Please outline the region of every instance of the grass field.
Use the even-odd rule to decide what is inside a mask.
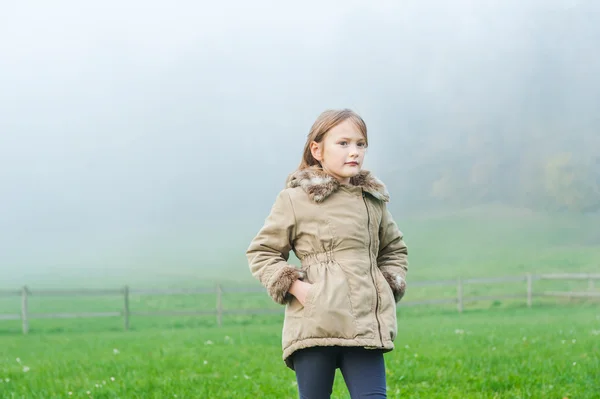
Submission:
[[[11,398],[292,398],[297,397],[294,374],[280,361],[280,317],[264,315],[259,322],[242,325],[233,320],[221,327],[145,326],[129,332],[116,331],[40,332],[26,336],[11,334],[0,337],[0,398]],[[516,306],[491,311],[475,310],[462,314],[440,311],[427,314],[413,310],[400,311],[400,334],[396,350],[386,355],[389,398],[597,398],[600,381],[600,310],[597,306],[564,304],[560,306],[539,306],[530,309]],[[338,372],[333,398],[349,398]]]
[[[132,317],[130,331],[123,331],[123,318],[47,320],[30,320],[30,335],[22,336],[20,321],[0,321],[0,398],[297,398],[294,374],[281,363],[281,315],[225,315],[222,328],[217,327],[215,316],[187,317]],[[526,286],[521,282],[496,285],[465,285],[464,296],[518,294],[523,298],[465,304],[465,313],[457,313],[455,304],[400,308],[398,348],[387,355],[389,398],[600,398],[600,306],[597,301],[574,301],[534,297],[534,306],[527,309],[525,300]],[[409,290],[404,301],[456,297],[456,287],[410,287],[410,281],[522,275],[527,272],[600,272],[600,219],[596,217],[493,212],[488,209],[424,217],[399,219],[409,245],[411,264]],[[18,289],[25,282],[35,292],[36,288],[119,288],[128,283],[134,288],[214,286],[218,281],[227,286],[258,284],[249,275],[241,245],[237,254],[229,255],[230,262],[209,270],[191,266],[197,261],[191,256],[179,266],[163,269],[150,263],[144,275],[136,271],[96,275],[85,270],[48,281],[43,274],[30,276],[26,282],[13,278],[0,283],[0,288]],[[123,307],[123,297],[41,297],[34,295],[29,298],[30,313],[96,311],[120,311]],[[130,299],[131,311],[178,310],[210,310],[216,308],[215,294],[162,296],[133,294]],[[278,308],[264,292],[243,294],[226,293],[223,298],[223,308]],[[588,282],[540,281],[534,283],[534,293],[546,290],[586,290]],[[20,313],[20,297],[0,298],[0,313]],[[342,379],[338,373],[333,398],[348,398]],[[185,254],[186,243],[178,245]],[[187,255],[193,251],[190,241]]]

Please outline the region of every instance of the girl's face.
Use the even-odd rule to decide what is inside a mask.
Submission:
[[[330,130],[325,136],[321,143],[311,142],[311,150],[313,157],[321,163],[323,170],[337,179],[343,184],[348,184],[351,178],[359,173],[362,166],[367,145],[364,137],[351,120],[346,120]]]

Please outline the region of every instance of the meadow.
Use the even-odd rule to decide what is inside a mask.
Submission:
[[[1,337],[0,366],[0,398],[297,398],[294,374],[280,362],[280,316],[264,316],[248,324],[232,318],[226,319],[223,327],[173,325],[169,326],[141,325],[131,331],[100,331],[101,324],[72,327],[72,331],[48,332],[39,331],[28,336],[9,334]],[[530,309],[517,306],[493,310],[472,310],[462,314],[440,311],[425,313],[413,309],[400,312],[400,333],[395,350],[386,355],[389,398],[597,398],[600,379],[600,310],[597,305],[538,305]],[[339,371],[334,388],[334,398],[349,398]]]
[[[224,315],[222,327],[218,327],[214,316],[132,317],[130,331],[124,331],[122,317],[60,320],[31,319],[29,335],[22,335],[20,321],[0,321],[0,398],[297,398],[294,374],[281,361],[281,313],[246,315]],[[534,297],[533,307],[526,307],[524,283],[465,286],[465,295],[523,294],[522,298],[467,303],[463,313],[457,313],[455,304],[399,308],[399,334],[394,351],[386,355],[389,398],[596,398],[600,396],[600,307],[598,301]],[[434,215],[402,223],[411,243],[411,278],[418,281],[475,277],[512,276],[532,272],[600,272],[600,231],[597,218],[532,214],[510,215],[473,210],[467,213]],[[255,285],[254,281],[231,271],[247,267],[241,262],[216,277],[181,268],[170,279],[125,280],[134,287],[211,286],[219,282],[229,287]],[[123,306],[123,297],[35,297],[29,297],[29,312],[120,311]],[[131,295],[131,311],[215,309],[215,294],[190,295]],[[223,297],[224,309],[259,308],[279,309],[263,292],[241,294],[229,291]],[[454,287],[420,287],[409,290],[404,300],[454,297]],[[587,290],[587,282],[537,281],[533,290]],[[0,313],[19,313],[20,297],[0,298]],[[333,398],[349,398],[339,372],[334,387]],[[88,287],[119,288],[111,278],[89,281]],[[64,280],[64,288],[79,287],[76,281]],[[31,289],[45,284],[41,281],[32,281]],[[13,285],[0,288],[19,289]]]

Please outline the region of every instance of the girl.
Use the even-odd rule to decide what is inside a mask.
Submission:
[[[352,398],[386,398],[386,383],[383,353],[392,351],[397,332],[396,305],[405,293],[405,277],[408,269],[407,250],[403,237],[387,208],[389,196],[384,184],[369,172],[361,169],[368,144],[366,125],[362,118],[351,110],[328,110],[319,116],[309,132],[300,167],[288,177],[286,188],[279,192],[264,225],[248,247],[247,256],[251,273],[261,282],[275,302],[285,305],[282,342],[284,363],[295,372],[301,398],[330,398],[336,369],[340,369]],[[303,265],[300,269],[287,263],[292,249]]]

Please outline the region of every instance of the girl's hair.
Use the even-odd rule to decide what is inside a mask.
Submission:
[[[327,110],[320,114],[312,126],[308,134],[303,153],[302,160],[297,170],[302,170],[314,166],[321,166],[319,161],[314,158],[309,145],[314,141],[318,143],[322,142],[328,132],[333,128],[346,120],[353,122],[363,136],[368,147],[367,127],[363,119],[355,112],[349,109],[342,109],[338,110]]]

